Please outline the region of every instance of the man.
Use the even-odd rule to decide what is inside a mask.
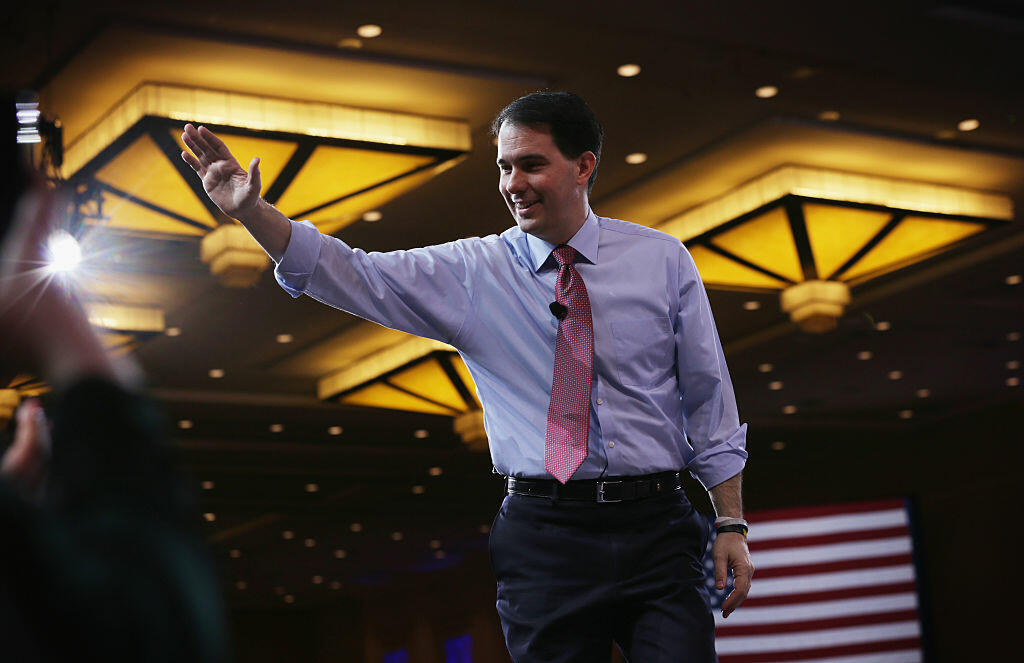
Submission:
[[[5,99],[0,158],[12,175],[0,184],[0,371],[30,371],[47,380],[54,391],[48,395],[53,432],[38,400],[27,400],[17,411],[11,446],[0,439],[0,660],[23,663],[39,661],[218,662],[230,660],[221,599],[214,567],[195,526],[199,521],[193,495],[181,478],[163,419],[152,402],[140,393],[140,374],[131,359],[111,360],[76,297],[45,269],[45,242],[53,231],[61,202],[38,173],[25,171],[15,144],[14,104]]]
[[[275,261],[277,281],[293,296],[304,294],[382,325],[450,343],[459,350],[473,376],[482,403],[494,468],[507,477],[508,494],[491,530],[491,557],[498,584],[497,607],[510,653],[516,662],[607,660],[613,640],[630,661],[714,661],[713,627],[701,562],[709,532],[678,486],[678,469],[687,468],[708,487],[723,525],[714,547],[717,586],[724,587],[728,567],[734,571],[736,588],[722,606],[725,617],[745,599],[752,572],[742,518],[739,476],[745,462],[745,426],[739,426],[732,386],[704,289],[689,254],[678,240],[643,226],[595,216],[588,203],[601,151],[602,130],[585,102],[569,93],[534,93],[512,102],[493,122],[498,141],[499,190],[518,225],[500,234],[407,251],[367,254],[319,232],[307,222],[294,224],[261,199],[258,157],[245,172],[211,131],[186,125],[183,139],[194,154],[182,153],[215,203],[244,224]]]

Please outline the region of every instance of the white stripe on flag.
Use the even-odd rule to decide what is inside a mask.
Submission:
[[[804,518],[797,518],[759,522],[755,520],[751,522],[750,541],[758,541],[816,535],[824,535],[842,532],[870,530],[898,526],[908,526],[908,518],[904,509],[891,509],[864,513],[856,513]]]
[[[860,644],[864,643],[916,637],[920,636],[920,629],[917,621],[905,621],[888,624],[850,627],[773,635],[733,636],[716,638],[716,648],[719,655],[778,652]]]
[[[901,650],[845,656],[813,659],[802,659],[800,663],[922,663],[922,654],[920,649]]]
[[[793,622],[899,611],[918,608],[917,595],[911,591],[897,594],[786,605],[758,607],[740,607],[727,619],[722,618],[720,612],[714,612],[716,626],[738,626]]]
[[[911,564],[904,565],[827,573],[759,579],[755,578],[751,584],[750,597],[761,597],[798,594],[809,592],[826,591],[912,581],[914,580],[914,569]]]
[[[909,536],[904,536],[876,540],[847,542],[831,544],[785,548],[752,552],[751,556],[755,569],[764,569],[782,566],[787,566],[876,557],[908,553],[912,552],[912,544]]]

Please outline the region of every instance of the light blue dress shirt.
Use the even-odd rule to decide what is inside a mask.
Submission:
[[[732,384],[706,293],[691,256],[677,238],[637,224],[597,216],[592,212],[568,244],[578,251],[576,267],[586,285],[592,309],[595,353],[588,456],[572,479],[638,475],[687,468],[707,489],[739,473],[744,468],[746,424],[740,425]],[[460,240],[435,246],[384,253],[357,250],[306,222],[292,222],[290,243],[274,273],[280,285],[295,298],[302,294],[381,325],[449,343],[459,351],[476,383],[494,467],[504,475],[551,479],[543,464],[546,420],[550,398],[558,321],[551,313],[557,270],[553,245],[513,227],[498,235]]]

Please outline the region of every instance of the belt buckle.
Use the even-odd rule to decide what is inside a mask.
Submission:
[[[623,484],[623,481],[597,481],[597,503],[613,503],[622,502],[623,500],[620,492],[620,498],[616,499],[605,499],[605,490],[606,486],[616,484],[620,486]]]

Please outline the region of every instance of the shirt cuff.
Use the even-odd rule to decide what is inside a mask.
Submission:
[[[291,233],[288,246],[280,262],[276,265],[274,273],[276,280],[284,290],[294,298],[298,297],[303,294],[310,278],[314,271],[319,260],[321,245],[320,232],[310,221],[297,222],[291,221]]]
[[[729,479],[743,471],[747,458],[747,453],[745,448],[746,430],[747,424],[742,424],[729,441],[707,450],[690,461],[686,469],[702,484],[705,489],[709,489]]]

